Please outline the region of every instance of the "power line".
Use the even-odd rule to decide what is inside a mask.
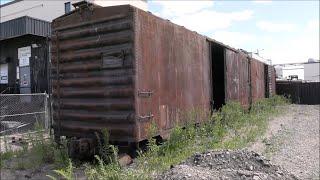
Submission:
[[[15,12],[14,12],[10,14],[4,15],[6,16],[1,16],[1,18],[7,17],[10,16],[21,13],[21,12],[28,11],[32,9],[38,8],[39,7],[43,7],[43,4],[39,4],[41,5],[38,5],[25,9]]]

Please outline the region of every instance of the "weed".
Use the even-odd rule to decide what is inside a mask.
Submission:
[[[74,168],[70,159],[69,158],[68,166],[65,168],[57,170],[55,170],[53,171],[64,179],[68,180],[72,180],[76,179],[74,177],[74,171],[73,173]],[[53,176],[49,175],[46,176],[53,180],[57,180],[57,178]]]
[[[184,118],[188,118],[188,123],[177,125],[171,131],[169,139],[158,146],[153,136],[157,130],[156,126],[151,126],[149,136],[148,151],[143,153],[140,150],[139,156],[137,157],[134,169],[128,168],[122,168],[117,161],[117,149],[108,143],[108,135],[107,131],[102,133],[104,138],[103,143],[99,144],[100,148],[100,156],[96,156],[97,161],[97,165],[86,166],[86,174],[89,179],[152,179],[153,176],[167,169],[171,166],[179,163],[196,152],[200,152],[209,149],[219,149],[224,148],[233,149],[245,147],[249,143],[255,141],[256,138],[264,133],[266,129],[269,117],[278,114],[281,109],[276,107],[288,104],[288,100],[279,96],[275,96],[270,98],[261,100],[257,102],[252,106],[250,111],[244,110],[238,102],[230,102],[224,106],[218,111],[213,114],[207,121],[203,121],[206,116],[203,112],[195,110],[186,113]],[[194,126],[199,122],[205,122],[198,126]]]
[[[4,152],[1,152],[0,155],[0,168],[3,168],[4,164],[4,160],[5,161],[12,158],[13,157],[15,153],[12,151],[8,151]]]
[[[101,135],[100,136],[97,132],[96,135],[98,142],[98,153],[100,157],[105,162],[116,162],[116,161],[118,157],[118,149],[114,146],[110,144],[109,143],[109,133],[107,129],[102,129]]]

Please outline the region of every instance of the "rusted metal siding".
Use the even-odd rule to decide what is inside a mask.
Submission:
[[[265,98],[265,68],[265,64],[257,60],[253,59],[251,59],[251,95],[252,101],[253,103],[260,99]]]
[[[266,65],[267,67],[267,76],[268,74],[267,81],[268,87],[266,87],[268,91],[268,96],[266,97],[270,97],[276,94],[275,84],[276,82],[276,74],[275,69],[274,67],[270,65]]]
[[[187,112],[195,111],[202,116],[209,114],[212,97],[212,64],[210,44],[206,37],[191,31],[131,6],[126,5],[113,7],[81,9],[56,19],[52,24],[53,29],[52,44],[52,71],[53,115],[55,132],[57,136],[86,137],[104,128],[109,129],[111,141],[132,142],[138,142],[147,138],[152,122],[157,125],[160,135],[166,137],[170,129],[178,123],[184,124],[191,119],[186,117]],[[251,102],[251,94],[254,101],[265,96],[265,87],[264,64],[254,60],[248,60],[247,54],[225,47],[225,88],[227,101],[238,101],[247,108]],[[205,118],[198,117],[197,122]]]
[[[225,52],[225,70],[226,68],[225,76],[225,80],[226,102],[232,101],[236,101],[240,102],[242,106],[247,107],[249,107],[250,103],[249,99],[250,95],[250,91],[249,80],[250,77],[249,72],[249,61],[246,55],[240,52],[235,52],[231,50],[226,49]]]
[[[272,77],[271,81],[272,85],[271,84],[272,90],[272,95],[276,95],[276,71],[274,67],[272,67]]]
[[[160,130],[160,134],[164,136],[179,120],[181,124],[189,119],[182,116],[188,111],[196,109],[205,111],[206,114],[210,109],[210,90],[211,92],[210,82],[209,45],[205,37],[165,20],[159,18],[141,10],[137,10],[135,18],[135,28],[136,74],[136,94],[143,92],[153,92],[149,97],[136,96],[136,111],[141,120],[139,124],[139,139],[145,139],[150,124],[154,121]],[[142,118],[150,116],[154,118]]]
[[[69,15],[63,16],[53,21],[52,52],[52,67],[53,113],[55,132],[57,136],[69,136],[86,137],[103,128],[109,129],[110,134],[110,139],[116,141],[124,141],[128,142],[135,141],[136,133],[134,97],[134,73],[133,64],[134,60],[133,49],[133,16],[132,9],[128,6],[119,6],[110,8],[96,8],[77,11]]]

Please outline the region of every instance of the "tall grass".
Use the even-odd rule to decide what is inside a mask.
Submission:
[[[139,151],[133,168],[121,167],[117,160],[118,151],[117,148],[109,144],[109,136],[107,131],[102,131],[102,136],[99,140],[99,151],[96,157],[97,164],[86,165],[85,173],[88,179],[115,179],[151,179],[155,175],[160,173],[174,165],[178,164],[196,152],[201,152],[210,149],[233,149],[245,147],[248,143],[253,142],[266,131],[269,118],[278,114],[282,109],[280,107],[289,103],[285,98],[279,96],[275,96],[271,98],[261,100],[253,104],[250,110],[244,110],[238,102],[231,102],[222,107],[219,111],[215,112],[204,121],[198,121],[206,117],[201,110],[193,110],[184,114],[183,118],[188,118],[187,124],[181,124],[176,126],[171,131],[169,139],[157,146],[156,139],[152,138],[158,128],[153,124],[150,129],[148,144],[148,151],[145,152]],[[57,175],[69,180],[74,179],[74,167],[68,157],[66,148],[60,148],[55,144],[51,138],[47,139],[41,132],[32,137],[31,148],[27,147],[24,153],[33,154],[35,164],[54,163],[61,169],[55,171]],[[0,155],[1,160],[5,158],[9,158],[13,155],[8,153]],[[200,124],[195,125],[196,122],[204,122]],[[50,178],[54,179],[56,178],[50,175]]]
[[[253,104],[250,110],[243,109],[239,103],[231,102],[222,107],[219,111],[210,116],[208,120],[198,126],[194,125],[198,118],[203,116],[193,112],[188,115],[189,121],[193,123],[183,124],[184,128],[177,126],[172,130],[168,140],[164,142],[159,146],[154,139],[150,137],[148,145],[148,152],[140,153],[136,159],[134,168],[123,168],[116,162],[105,163],[100,157],[96,157],[98,160],[98,165],[88,167],[86,173],[89,179],[150,179],[156,174],[160,173],[174,165],[178,164],[196,152],[204,151],[207,149],[225,149],[223,148],[233,149],[245,147],[249,143],[254,141],[265,132],[269,118],[276,115],[282,110],[281,106],[290,103],[284,98],[279,96],[275,96],[271,98],[261,100]],[[151,131],[155,130],[153,126]]]
[[[35,169],[39,167],[44,164],[54,164],[58,167],[67,167],[69,158],[67,152],[66,146],[66,142],[64,142],[64,147],[57,145],[51,137],[49,137],[39,124],[36,124],[34,132],[23,135],[22,139],[26,141],[22,143],[22,148],[14,151],[8,148],[7,147],[6,152],[0,153],[1,164],[1,168],[3,168],[5,161],[9,159],[15,158],[15,162],[17,162],[14,168],[19,170],[26,169],[31,169],[29,168]],[[9,146],[7,141],[4,146]]]

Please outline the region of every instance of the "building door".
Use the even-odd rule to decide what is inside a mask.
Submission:
[[[20,67],[19,72],[20,78],[20,93],[23,94],[30,94],[31,92],[31,87],[30,68],[30,64],[31,50],[31,46],[26,46],[28,47],[23,47],[18,49],[19,67]]]

